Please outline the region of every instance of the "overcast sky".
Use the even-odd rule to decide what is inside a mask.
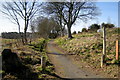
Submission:
[[[72,32],[75,31],[82,31],[80,30],[84,27],[88,28],[87,27],[94,23],[100,24],[104,22],[106,22],[104,23],[110,22],[114,24],[118,27],[118,2],[117,1],[119,0],[113,0],[117,2],[113,2],[111,1],[110,3],[110,0],[106,0],[106,2],[96,2],[97,8],[98,6],[102,14],[99,16],[98,15],[98,19],[93,20],[89,21],[86,23],[85,23],[81,21],[77,21],[75,26],[74,24],[72,28]],[[0,33],[3,32],[18,32],[18,28],[17,25],[16,25],[12,23],[11,22],[11,21],[4,17],[4,16],[0,11]],[[0,9],[2,9],[1,6],[2,3],[4,3],[4,1],[1,1],[0,4]],[[21,31],[23,31],[23,27],[22,26]],[[28,31],[30,31],[29,29]]]

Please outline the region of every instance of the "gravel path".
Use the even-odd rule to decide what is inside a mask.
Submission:
[[[50,41],[47,45],[47,49],[48,55],[51,61],[54,65],[55,66],[55,70],[57,74],[58,75],[63,78],[100,78],[98,79],[103,78],[101,76],[97,75],[94,74],[89,71],[89,72],[86,70],[84,70],[79,66],[75,64],[74,63],[68,56],[67,58],[67,54],[66,56],[63,51],[60,50],[53,45],[53,41]]]

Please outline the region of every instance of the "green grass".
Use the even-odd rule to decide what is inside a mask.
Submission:
[[[45,47],[46,42],[48,41],[43,38],[40,39],[36,42],[32,42],[30,45],[31,48],[38,51],[43,52]]]

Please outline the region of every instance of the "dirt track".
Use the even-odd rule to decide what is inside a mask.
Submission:
[[[69,55],[65,55],[65,53],[59,49],[54,46],[53,41],[50,41],[47,45],[47,49],[48,55],[51,61],[54,65],[55,66],[55,70],[57,74],[58,75],[63,78],[104,78],[98,75],[94,74],[89,70],[82,69],[81,67],[77,65],[68,57],[67,56]]]

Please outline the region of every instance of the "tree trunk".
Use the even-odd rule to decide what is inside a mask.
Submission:
[[[22,33],[20,31],[20,24],[18,23],[19,35],[21,40],[19,41],[23,43],[21,44],[24,44],[24,39]]]
[[[25,13],[25,18],[24,16],[25,20],[25,25],[24,32],[24,36],[25,44],[27,44],[27,4],[26,0],[25,1],[25,9],[24,7]]]
[[[60,25],[60,31],[61,33],[60,34],[62,38],[64,33],[63,32],[62,23],[62,19],[61,16],[59,21]]]
[[[73,38],[71,32],[71,25],[67,25],[68,35],[68,39],[72,39]]]
[[[26,45],[27,43],[27,28],[25,28],[24,31],[24,39]]]
[[[65,24],[64,25],[62,28],[62,32],[61,36],[63,37],[64,36]]]
[[[65,36],[64,35],[63,29],[61,32],[61,37]]]

